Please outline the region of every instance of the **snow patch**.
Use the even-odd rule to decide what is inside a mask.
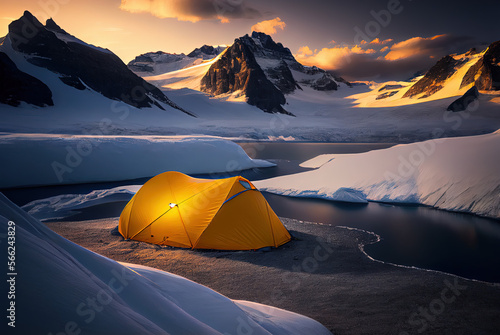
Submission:
[[[318,197],[332,200],[362,202],[366,200],[397,203],[423,204],[446,210],[472,213],[493,218],[500,219],[500,156],[497,151],[500,146],[500,131],[491,134],[467,137],[445,138],[396,146],[386,149],[357,154],[339,155],[322,155],[305,162],[301,166],[320,167],[316,170],[254,182],[255,186],[264,191],[291,196],[308,197]]]
[[[153,176],[166,171],[177,171],[189,174],[222,173],[260,167],[271,167],[275,164],[262,160],[251,159],[240,146],[233,142],[219,137],[201,136],[127,136],[49,135],[37,134],[25,135],[5,134],[0,136],[0,156],[8,158],[0,164],[0,188],[42,185],[68,184],[136,179]]]
[[[82,209],[98,205],[114,202],[125,201],[129,201],[142,185],[129,185],[109,189],[97,190],[91,192],[87,194],[65,194],[33,201],[23,206],[21,208],[37,219],[42,221],[60,219],[66,218],[78,213]]]

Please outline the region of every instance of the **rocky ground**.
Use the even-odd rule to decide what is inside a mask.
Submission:
[[[360,250],[360,246],[377,241],[375,236],[359,231],[286,219],[281,219],[296,239],[281,247],[268,252],[254,251],[239,251],[235,252],[191,250],[162,247],[134,241],[126,241],[120,236],[111,233],[118,223],[118,218],[100,220],[46,223],[51,229],[79,245],[117,261],[146,265],[180,275],[207,286],[233,299],[253,301],[278,307],[306,315],[319,321],[335,334],[498,334],[500,327],[500,284],[490,284],[468,280],[437,272],[398,267],[371,260]]]

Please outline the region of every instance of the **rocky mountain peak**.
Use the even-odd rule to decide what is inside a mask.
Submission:
[[[0,103],[7,104],[13,106],[19,106],[22,101],[40,107],[49,106],[53,106],[52,94],[51,90],[42,82],[38,79],[30,75],[19,70],[13,61],[4,53],[0,51]]]
[[[55,22],[52,18],[48,18],[50,19],[47,19],[45,26],[46,29],[59,33],[69,35],[69,34],[58,25]]]
[[[135,107],[139,108],[156,106],[160,109],[164,109],[159,102],[165,103],[190,115],[192,114],[184,110],[171,101],[157,88],[136,75],[122,62],[120,58],[108,50],[99,48],[88,44],[68,34],[51,19],[47,20],[47,26],[42,25],[30,12],[25,11],[21,18],[12,22],[9,26],[9,35],[13,50],[26,54],[26,60],[36,66],[42,67],[59,75],[60,80],[65,84],[79,90],[83,90],[88,87],[109,99],[121,101]],[[14,69],[10,67],[17,78],[23,78]],[[55,33],[61,33],[68,35],[61,38]]]
[[[210,57],[207,58],[212,58],[216,56],[226,48],[222,47],[216,47],[208,45],[203,45],[202,47],[194,49],[193,51],[186,55],[189,57],[199,57],[205,55]],[[205,58],[207,57],[202,57]]]
[[[275,43],[271,36],[264,33],[258,32],[253,32],[251,36],[247,34],[240,38],[241,41],[246,44],[255,55],[256,57],[260,57],[280,59],[286,60],[295,61],[294,57],[289,49],[284,47],[281,43]]]
[[[306,85],[316,90],[338,90],[338,84],[330,73],[316,67],[305,67],[296,60],[289,49],[274,41],[271,36],[260,32],[252,32],[251,37],[247,34],[236,39],[234,43],[218,61],[214,63],[202,79],[201,86],[202,91],[216,95],[240,91],[246,95],[248,103],[254,105],[267,112],[274,113],[288,113],[282,107],[286,102],[285,94],[291,94],[297,89],[302,90],[301,84]]]
[[[267,78],[264,72],[257,62],[254,55],[247,44],[241,39],[236,39],[233,45],[229,47],[223,56],[211,66],[201,81],[201,90],[211,94],[217,95],[239,91],[246,95],[248,103],[257,107],[268,113],[280,113],[289,114],[282,106],[286,101],[283,93],[274,86]]]

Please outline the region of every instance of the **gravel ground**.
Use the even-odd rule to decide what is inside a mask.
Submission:
[[[322,323],[335,334],[500,334],[500,284],[489,284],[465,279],[437,272],[395,266],[371,260],[359,249],[363,245],[376,242],[376,236],[360,231],[281,218],[283,222],[296,239],[270,252],[254,251],[212,251],[181,249],[151,245],[143,242],[129,241],[111,233],[118,223],[118,218],[67,222],[50,222],[45,224],[64,237],[88,249],[117,261],[145,265],[180,275],[216,290],[232,299],[253,301],[278,307],[308,316]]]

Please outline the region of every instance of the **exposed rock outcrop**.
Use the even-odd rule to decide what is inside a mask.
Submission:
[[[227,47],[221,46],[217,46],[217,47],[206,45],[204,45],[200,48],[196,48],[186,56],[189,57],[194,58],[194,57],[198,58],[200,57],[204,59],[210,59],[215,57],[221,53]]]
[[[317,90],[326,91],[339,89],[338,82],[331,73],[316,67],[306,67],[296,61],[290,50],[279,43],[274,42],[270,36],[260,32],[253,32],[251,36],[247,35],[235,40],[234,44],[228,48],[218,61],[213,64],[201,81],[201,90],[216,95],[239,91],[247,96],[247,102],[258,107],[267,112],[274,113],[288,113],[282,107],[286,102],[285,95],[293,93],[297,89],[302,90],[302,84]],[[346,85],[350,86],[350,84],[342,80]]]
[[[462,80],[461,87],[465,87],[473,83],[480,90],[500,90],[500,40],[490,45],[485,53],[467,72]]]
[[[4,53],[0,51],[0,103],[7,104],[13,106],[18,106],[22,102],[24,102],[41,107],[53,105],[51,90],[44,83],[32,76],[19,70],[13,61]]]
[[[217,95],[239,91],[246,95],[248,103],[257,107],[268,113],[280,113],[291,114],[283,109],[282,105],[286,103],[283,93],[270,82],[261,68],[255,59],[254,55],[246,43],[240,39],[237,39],[232,46],[228,48],[218,61],[213,64],[201,81],[201,87],[202,91],[215,95]]]
[[[447,79],[453,75],[455,71],[455,67],[460,63],[451,56],[447,55],[440,60],[426,73],[424,77],[414,84],[403,96],[403,98],[412,97],[419,95],[422,95],[418,98],[424,98],[430,96],[438,91],[443,88],[444,83]]]
[[[474,86],[468,90],[464,95],[453,102],[448,106],[447,110],[449,111],[458,112],[466,110],[469,106],[472,103],[478,99],[479,95],[479,94],[478,90],[476,86]]]

